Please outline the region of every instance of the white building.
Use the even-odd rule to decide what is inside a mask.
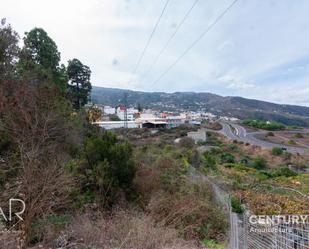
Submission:
[[[181,115],[177,116],[167,116],[166,118],[167,126],[170,128],[177,127],[183,124],[185,124],[186,120],[186,115]]]
[[[114,107],[106,106],[104,106],[103,109],[103,115],[108,115],[115,114],[115,110],[116,111]]]
[[[206,130],[204,129],[198,129],[198,131],[194,132],[189,132],[188,131],[187,136],[191,138],[195,141],[195,143],[201,142],[205,142],[207,138],[206,134]]]
[[[138,120],[143,122],[154,121],[158,119],[162,119],[163,118],[156,117],[154,114],[150,113],[141,113],[138,119]]]
[[[117,115],[118,116],[120,120],[125,120],[125,113],[123,112],[118,112]],[[128,112],[127,116],[127,120],[131,121],[135,121],[133,120],[135,119],[133,114],[129,114]]]
[[[135,116],[138,112],[138,110],[134,108],[127,108],[127,120],[131,121],[135,120]],[[118,117],[122,120],[125,120],[125,110],[123,106],[117,108],[117,113],[116,113]]]
[[[234,117],[229,117],[225,116],[220,118],[223,119],[221,120],[228,121],[235,122],[239,121],[239,119]]]
[[[214,114],[209,112],[205,112],[207,113],[203,113],[202,116],[210,120],[216,119],[217,117],[218,116]]]

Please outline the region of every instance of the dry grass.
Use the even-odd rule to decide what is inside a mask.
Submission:
[[[87,215],[83,215],[76,218],[72,224],[64,231],[59,235],[57,239],[49,242],[46,241],[43,245],[38,246],[35,248],[60,248],[67,249],[71,248],[78,249],[153,249],[195,249],[202,248],[191,241],[185,241],[178,237],[176,230],[162,227],[155,224],[150,217],[142,213],[135,211],[116,210],[113,214],[107,217],[102,216],[94,220]]]
[[[180,235],[186,239],[203,239],[208,238],[215,239],[222,242],[225,238],[225,232],[228,226],[225,217],[219,207],[214,200],[210,200],[206,195],[200,195],[195,192],[169,194],[162,192],[153,196],[149,204],[148,209],[151,215],[155,219],[157,223],[167,227],[176,228]]]
[[[155,221],[159,225],[177,230],[182,237],[189,240],[202,240],[206,238],[215,239],[221,241],[225,239],[225,232],[227,228],[226,220],[221,209],[215,200],[213,190],[209,183],[198,179],[188,175],[181,160],[177,160],[169,156],[161,156],[151,163],[140,160],[140,164],[137,171],[136,184],[138,191],[141,195],[141,201],[145,209]]]
[[[5,231],[1,230],[0,233],[0,249],[14,249],[18,248],[18,241],[20,237],[20,233],[19,232],[15,232]]]

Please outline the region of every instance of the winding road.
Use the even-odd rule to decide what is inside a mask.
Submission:
[[[261,147],[271,149],[274,147],[280,147],[285,149],[289,152],[291,153],[308,154],[308,148],[296,146],[279,144],[274,143],[257,138],[258,135],[263,135],[267,133],[265,132],[249,132],[242,126],[241,125],[230,122],[224,121],[219,121],[222,126],[222,130],[219,131],[220,133],[233,140],[237,140],[240,141]]]

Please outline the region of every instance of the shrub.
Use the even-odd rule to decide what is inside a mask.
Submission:
[[[226,146],[229,151],[231,151],[235,152],[239,150],[238,146],[235,144],[229,144]]]
[[[266,136],[275,136],[273,132],[267,132]]]
[[[288,141],[288,144],[291,145],[296,145],[296,142],[295,141],[291,139],[291,140]]]
[[[220,157],[221,164],[222,163],[235,163],[235,158],[232,154],[228,153],[223,153]]]
[[[57,234],[62,230],[69,224],[71,223],[72,219],[73,218],[67,215],[50,215],[46,217],[41,219],[36,220],[31,226],[29,242],[30,244],[34,244],[43,240],[43,239],[47,240],[51,240],[55,239]]]
[[[197,145],[201,146],[206,145],[208,144],[206,143],[208,142],[199,140],[198,142],[197,140]]]
[[[265,169],[267,165],[267,161],[262,157],[258,156],[259,157],[254,158],[252,162],[252,167],[253,167],[258,170],[260,170]]]
[[[87,138],[84,147],[84,154],[81,159],[73,169],[79,181],[82,193],[88,193],[92,191],[97,194],[98,200],[102,202],[106,205],[112,204],[120,190],[128,194],[129,194],[133,187],[133,180],[135,176],[135,164],[132,158],[132,146],[127,142],[119,143],[114,133],[106,132],[96,137]]]
[[[215,169],[217,164],[216,158],[210,153],[209,152],[205,152],[203,158],[202,158],[204,166],[207,168],[210,168]]]
[[[221,147],[215,146],[213,146],[211,147],[209,152],[214,155],[217,155],[222,153],[223,151]]]
[[[250,166],[250,163],[252,159],[251,160],[250,156],[246,155],[242,156],[240,159],[240,163],[247,166]]]
[[[239,199],[237,197],[233,196],[231,198],[231,202],[232,212],[239,213],[237,214],[241,214],[245,211],[244,210]]]
[[[301,133],[297,133],[293,136],[296,138],[304,138],[304,137]]]
[[[169,144],[167,144],[167,146],[166,144],[164,148],[165,152],[171,152],[173,148],[173,146]]]
[[[230,168],[234,168],[236,170],[241,171],[245,171],[247,172],[251,171],[255,171],[255,169],[250,168],[244,165],[236,163],[227,163],[223,165],[225,166],[223,167]]]
[[[261,181],[266,180],[270,178],[272,178],[272,174],[271,173],[267,171],[261,170],[262,171],[258,171],[256,174],[257,179]]]
[[[296,176],[297,174],[297,173],[293,171],[286,166],[285,166],[283,167],[282,167],[274,171],[273,174],[274,177],[278,177],[282,176],[287,177]]]
[[[219,147],[222,146],[222,143],[215,134],[207,132],[206,135],[207,133],[207,138],[206,142],[208,145],[217,146]]]
[[[283,154],[283,149],[279,147],[273,147],[272,150],[272,154],[278,156]]]
[[[223,244],[215,240],[208,240],[206,239],[202,241],[204,245],[208,248],[217,249],[223,249],[226,247]]]

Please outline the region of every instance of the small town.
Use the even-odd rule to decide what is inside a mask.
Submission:
[[[182,113],[164,112],[160,112],[152,109],[140,110],[133,108],[126,108],[125,106],[113,107],[108,106],[94,105],[93,108],[99,110],[100,115],[99,119],[94,122],[106,129],[123,128],[172,128],[177,127],[181,125],[187,124],[194,125],[200,125],[204,120],[214,121],[220,118],[224,119],[228,121],[237,121],[237,118],[219,117],[218,116],[208,112],[204,113],[198,112],[186,112]]]

